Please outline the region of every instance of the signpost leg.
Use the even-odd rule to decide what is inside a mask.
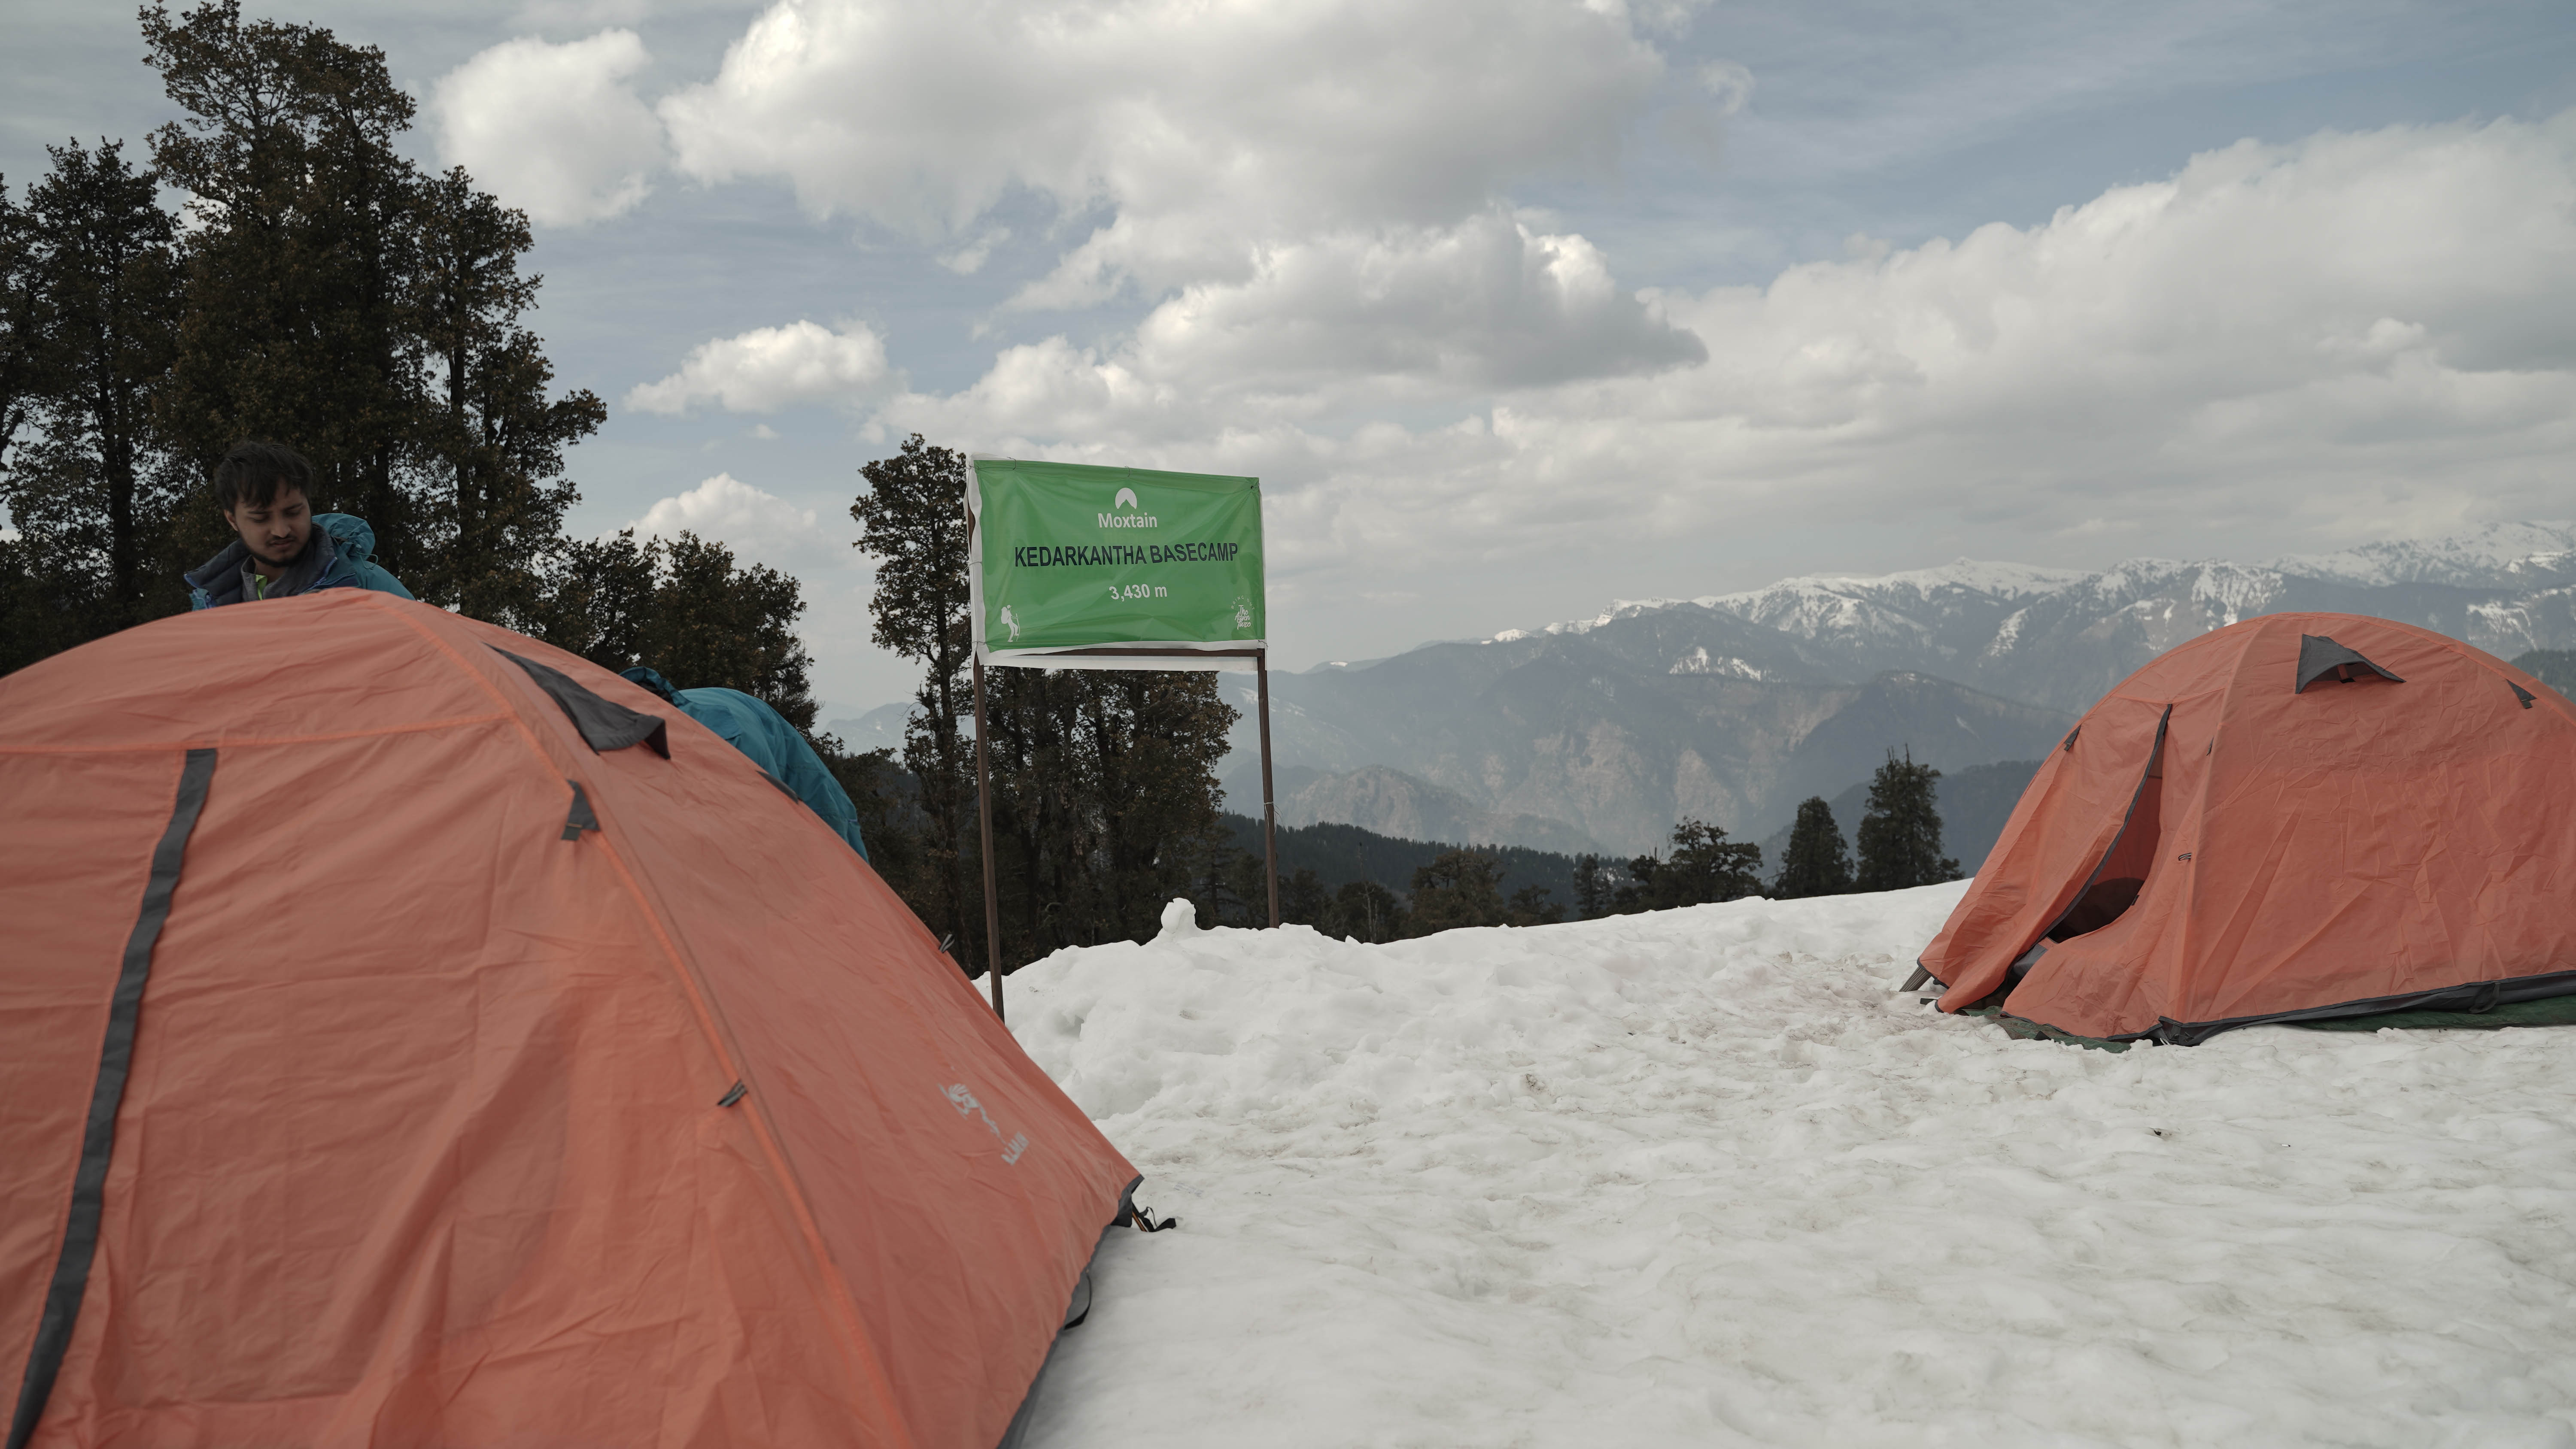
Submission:
[[[973,660],[973,684],[976,730],[976,755],[984,912],[987,937],[988,977],[991,1005],[998,1019],[1005,1019],[998,939],[998,909],[991,810],[990,805],[984,670],[979,656]]]
[[[1264,811],[1264,837],[1270,926],[1276,928],[1281,925],[1275,832],[1276,828],[1270,731],[1270,709],[1265,648],[1255,653],[1260,717],[1259,730]]]

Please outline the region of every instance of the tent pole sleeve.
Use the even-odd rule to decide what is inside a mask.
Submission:
[[[1270,925],[1273,929],[1282,925],[1279,894],[1269,696],[1265,647],[1256,652],[1256,663],[1264,820],[1264,839]]]
[[[218,753],[212,747],[186,751],[171,815],[153,853],[137,919],[125,947],[113,988],[63,1236],[6,1440],[7,1449],[23,1449],[39,1425],[72,1336],[98,1246],[116,1122],[132,1066],[139,1015],[158,939],[166,923],[190,838],[205,804]]]
[[[998,1019],[1005,1019],[1001,966],[999,962],[998,917],[987,745],[988,734],[983,663],[979,652],[973,660],[973,683],[976,726],[976,753],[984,912],[987,937],[988,979],[991,1004]]]

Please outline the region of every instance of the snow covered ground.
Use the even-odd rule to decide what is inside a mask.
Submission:
[[[1110,1237],[1089,1322],[1066,1337],[1043,1387],[1032,1446],[1647,1445],[2576,1445],[2576,1029],[2338,1034],[2267,1028],[2120,1055],[2010,1039],[1990,1024],[1944,1017],[1892,993],[1963,887],[1866,897],[1729,905],[1528,930],[1467,930],[1385,947],[1345,945],[1304,930],[1194,933],[1060,954],[1010,979],[1019,1039],[1148,1175],[1139,1199],[1184,1220],[1177,1232]]]

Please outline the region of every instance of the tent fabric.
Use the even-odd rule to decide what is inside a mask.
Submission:
[[[2004,1013],[2078,1038],[2195,1042],[2233,1026],[2401,1011],[2470,1010],[2576,992],[2576,838],[2576,706],[2529,675],[2462,643],[2411,626],[2353,615],[2296,614],[2259,617],[2203,636],[2162,655],[2112,690],[2042,764],[1972,885],[1921,959],[1952,1013],[1999,998]],[[2310,677],[2318,642],[2351,656]],[[2115,884],[2131,892],[2126,905],[2092,893]]]
[[[638,713],[660,702],[577,657],[439,609],[356,589],[160,620],[0,678],[0,902],[13,934],[0,1002],[0,1381],[30,1403],[27,1371],[52,1357],[32,1444],[993,1446],[1021,1407],[1105,1227],[1123,1218],[1135,1171],[1024,1054],[900,900],[812,814],[693,720],[667,720],[668,759],[642,746],[597,752],[510,651]],[[204,792],[129,1004],[117,995],[195,759]],[[57,1352],[40,1339],[85,1202],[95,1203],[96,1244]],[[106,1152],[85,1150],[121,1010],[132,1040]]]

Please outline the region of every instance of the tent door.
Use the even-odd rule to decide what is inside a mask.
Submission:
[[[2119,919],[2136,901],[2160,856],[2164,755],[2172,707],[2167,706],[2121,829],[2072,902],[2009,968],[2008,981],[2016,983],[2035,965],[2048,943],[2065,941],[2100,929]]]

